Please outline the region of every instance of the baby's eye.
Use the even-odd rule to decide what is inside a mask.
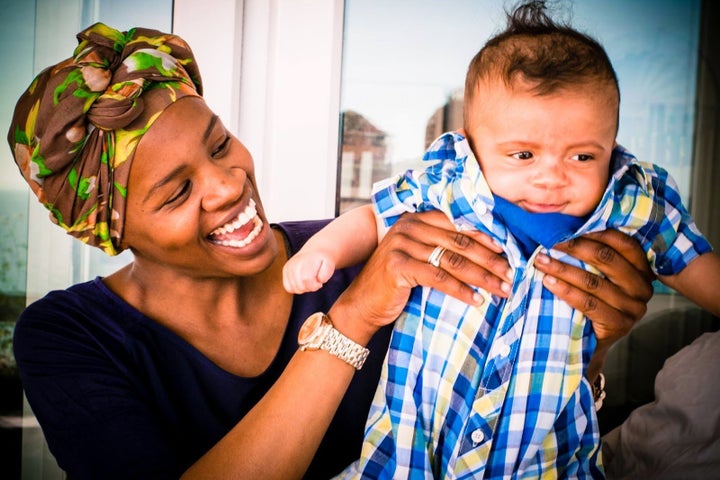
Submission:
[[[588,154],[578,154],[574,156],[573,155],[572,159],[582,162],[585,162],[593,159],[594,158],[592,155]]]
[[[518,152],[511,155],[513,157],[519,160],[529,160],[529,159],[533,158],[533,154],[531,152],[527,151],[522,151],[524,152]]]

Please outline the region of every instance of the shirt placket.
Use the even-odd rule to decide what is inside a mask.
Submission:
[[[458,447],[455,453],[455,459],[449,462],[446,478],[477,478],[483,474],[493,445],[493,438],[502,406],[506,398],[514,364],[517,357],[525,318],[523,314],[527,300],[527,293],[535,268],[524,269],[517,265],[515,271],[514,289],[510,297],[511,301],[507,302],[501,313],[502,318],[490,347],[484,369],[472,405],[471,412],[464,426]]]

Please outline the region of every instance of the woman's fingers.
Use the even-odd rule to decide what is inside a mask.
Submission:
[[[546,264],[542,264],[537,267],[546,273],[543,283],[548,290],[574,308],[582,312],[592,322],[595,333],[599,340],[616,340],[627,334],[636,320],[643,316],[645,309],[645,303],[635,301],[626,295],[612,283],[598,276],[556,260],[551,260]]]
[[[636,241],[621,232],[610,230],[589,235],[553,247],[597,268],[606,278],[594,274],[542,255],[537,256],[535,266],[547,275],[543,282],[549,290],[575,308],[583,312],[592,322],[598,340],[614,340],[627,334],[634,323],[645,315],[648,300],[652,297],[651,273],[644,253]]]
[[[420,284],[438,289],[454,297],[456,290],[454,283],[448,287],[443,284],[442,280],[448,280],[444,273],[465,284],[479,287],[491,293],[506,297],[509,290],[509,267],[506,259],[498,254],[503,251],[486,235],[479,232],[458,232],[444,214],[438,211],[408,214],[402,216],[389,232],[398,235],[403,242],[399,248],[419,262],[426,264],[415,266],[422,269],[422,280],[431,282]],[[438,267],[429,264],[428,259],[437,246],[445,249]],[[433,268],[445,271],[434,273]],[[439,280],[427,280],[430,278]]]
[[[555,247],[573,257],[590,264],[597,268],[608,280],[633,297],[646,303],[652,296],[653,291],[651,284],[653,275],[646,257],[638,242],[628,235],[616,230],[606,230],[601,232],[597,232],[566,242]]]
[[[646,301],[636,297],[633,292],[622,288],[607,279],[595,274],[540,254],[536,261],[537,268],[546,274],[544,281],[545,286],[555,294],[572,306],[580,310],[590,318],[594,320],[612,310],[616,310],[621,314],[637,320],[644,315],[646,307]],[[553,282],[558,282],[560,286],[555,286]]]
[[[428,264],[423,256],[417,253],[422,250],[421,246],[415,241],[396,233],[385,237],[353,282],[338,299],[333,307],[333,316],[337,312],[343,318],[352,318],[353,322],[345,322],[343,333],[357,341],[369,339],[377,329],[394,321],[401,312],[408,300],[412,288],[419,285],[425,285],[437,288],[467,303],[474,304],[479,302],[474,290],[441,268],[434,267]]]

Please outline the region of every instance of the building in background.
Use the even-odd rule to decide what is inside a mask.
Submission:
[[[375,126],[362,115],[352,110],[342,112],[342,118],[341,181],[339,209],[341,213],[357,206],[368,203],[373,183],[387,177],[391,174],[391,169],[386,157],[387,151],[387,133]]]
[[[456,130],[463,127],[463,103],[464,89],[460,87],[451,92],[448,96],[447,101],[444,105],[436,110],[427,122],[425,134],[425,148],[427,149],[433,141],[446,132]]]

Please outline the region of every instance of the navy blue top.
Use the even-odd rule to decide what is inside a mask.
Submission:
[[[31,305],[22,314],[15,329],[14,350],[27,398],[60,465],[73,479],[164,479],[177,478],[226,434],[273,385],[296,350],[298,330],[305,318],[317,311],[326,311],[357,274],[359,266],[338,271],[320,291],[294,297],[288,325],[276,357],[264,373],[254,378],[237,377],[220,368],[180,337],[135,309],[109,290],[99,278],[51,293]],[[328,478],[359,457],[365,422],[389,340],[390,327],[377,334],[369,346],[371,352],[366,364],[355,376],[307,473],[305,478]],[[296,252],[308,238],[328,222],[312,221],[275,225],[285,233],[290,254]]]

